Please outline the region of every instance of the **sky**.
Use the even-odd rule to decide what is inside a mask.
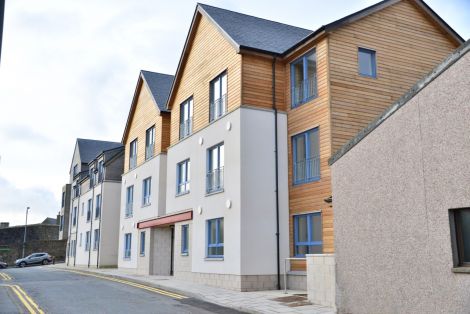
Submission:
[[[24,224],[26,206],[31,207],[27,223],[39,223],[47,217],[55,217],[60,209],[60,196],[62,187],[67,180],[76,137],[120,142],[140,69],[171,74],[175,72],[197,1],[139,0],[80,0],[6,0],[2,58],[0,65],[0,220],[15,225]],[[203,0],[204,3],[313,30],[319,27],[377,2],[372,0],[292,0],[288,1],[270,0]],[[428,4],[465,39],[470,38],[470,0],[427,0]]]

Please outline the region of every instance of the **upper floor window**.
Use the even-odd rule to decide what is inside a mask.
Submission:
[[[208,149],[207,158],[207,163],[208,169],[206,179],[206,192],[209,193],[215,192],[223,190],[224,184],[224,144],[222,143]]]
[[[77,207],[74,207],[72,213],[72,225],[75,226],[77,222]]]
[[[124,259],[130,259],[131,257],[131,248],[132,234],[130,233],[126,233],[124,236]]]
[[[59,231],[62,231],[63,229],[64,220],[64,216],[62,215],[60,215],[59,226]]]
[[[180,105],[180,139],[182,139],[188,136],[192,133],[192,129],[193,107],[193,98],[191,97]]]
[[[190,189],[190,160],[188,159],[186,160],[181,162],[177,164],[177,195],[186,194],[184,193],[189,193]]]
[[[104,176],[104,161],[102,160],[101,159],[98,163],[98,181],[99,183],[103,182]]]
[[[94,200],[90,199],[89,199],[87,203],[88,204],[87,209],[87,221],[88,223],[91,219],[92,211],[92,201]]]
[[[292,109],[308,101],[317,96],[317,74],[316,55],[316,51],[314,50],[309,52],[300,58],[295,61],[291,63],[291,87]]]
[[[140,234],[140,256],[145,256],[145,236],[146,232],[144,231],[143,230]]]
[[[127,187],[126,194],[126,203],[125,214],[125,218],[132,217],[133,213],[133,199],[134,185]]]
[[[451,233],[452,245],[454,260],[454,267],[470,267],[470,208],[461,208],[459,209],[454,209],[450,211]]]
[[[360,75],[369,77],[376,78],[376,52],[373,50],[362,48],[358,48],[358,70]]]
[[[181,226],[181,254],[186,255],[188,254],[189,234],[189,225],[187,224]]]
[[[94,187],[96,179],[95,181],[96,174],[95,173],[95,169],[92,167],[90,167],[89,172],[89,180],[90,188]]]
[[[313,213],[309,214],[298,215],[294,216],[294,233],[295,255],[301,257],[306,255],[304,254],[321,254],[323,242],[322,241],[322,222],[321,213]]]
[[[154,153],[155,141],[155,128],[153,125],[152,127],[146,130],[146,142],[145,155],[145,159],[147,160],[152,157],[153,157]]]
[[[297,184],[314,181],[320,179],[320,153],[318,128],[316,128],[292,137],[293,151],[293,183]]]
[[[85,242],[85,251],[89,251],[90,249],[91,240],[90,237],[90,232],[88,231],[86,231]]]
[[[95,215],[95,219],[99,218],[101,213],[102,201],[101,193],[96,196],[96,202]]]
[[[208,241],[207,246],[207,257],[224,257],[224,218],[217,218],[213,219],[207,221],[207,237]]]
[[[142,197],[142,204],[143,206],[148,205],[150,205],[151,189],[151,177],[150,177],[143,180]]]
[[[210,121],[214,121],[223,115],[227,112],[227,73],[225,72],[220,75],[210,82]]]
[[[73,167],[73,176],[75,177],[78,173],[78,164],[75,164]]]
[[[97,250],[99,246],[99,242],[100,234],[99,229],[95,229],[94,231],[94,235],[93,250]]]
[[[61,207],[64,208],[65,204],[65,192],[62,192],[62,194]]]
[[[136,167],[137,163],[137,138],[130,143],[129,152],[129,169],[133,169]]]

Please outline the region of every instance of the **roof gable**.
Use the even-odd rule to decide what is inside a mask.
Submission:
[[[82,139],[78,138],[77,141],[77,145],[80,157],[81,163],[88,163],[97,157],[98,155],[107,150],[116,148],[122,146],[122,144],[118,142],[113,142],[97,140],[86,139]]]

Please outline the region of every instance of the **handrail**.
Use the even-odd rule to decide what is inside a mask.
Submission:
[[[284,294],[287,294],[287,261],[296,260],[306,261],[306,258],[304,257],[289,257],[284,259]]]

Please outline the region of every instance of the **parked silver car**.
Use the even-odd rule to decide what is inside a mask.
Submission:
[[[15,262],[16,266],[20,267],[24,267],[28,265],[39,264],[46,265],[52,262],[52,257],[47,253],[34,253],[22,259],[17,259]]]
[[[7,268],[8,266],[8,264],[6,262],[0,261],[0,269],[3,268]]]

